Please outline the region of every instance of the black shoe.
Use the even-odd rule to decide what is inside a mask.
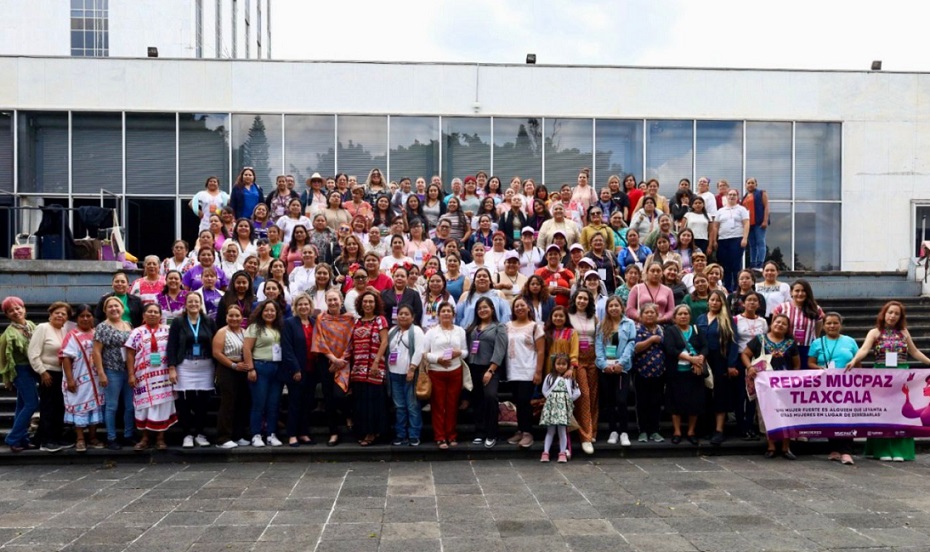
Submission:
[[[745,441],[754,441],[758,439],[757,435],[754,432],[748,431],[743,435],[742,440]]]
[[[117,441],[115,440],[109,442],[106,448],[109,450],[113,451],[117,451],[122,449],[122,445]]]
[[[715,432],[710,440],[710,444],[714,446],[720,446],[724,441],[724,434],[721,432]]]
[[[693,435],[689,435],[686,437],[689,443],[695,446],[698,446],[699,442],[697,437]]]
[[[776,452],[773,450],[767,450],[764,455],[764,457],[768,459],[772,459],[776,457]]]
[[[677,445],[681,443],[682,437],[679,435],[673,435],[671,438],[671,443],[675,445]]]
[[[797,457],[792,451],[788,450],[789,451],[784,451],[782,454],[785,459],[790,460],[795,460],[798,458]]]
[[[27,449],[26,448],[26,447],[18,445],[10,445],[9,447],[11,452],[14,453],[20,453]]]
[[[55,442],[48,442],[41,445],[40,450],[44,452],[48,452],[53,453],[61,451],[64,447],[60,444]]]

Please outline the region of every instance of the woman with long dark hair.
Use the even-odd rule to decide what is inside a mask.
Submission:
[[[724,442],[724,426],[728,412],[736,412],[740,432],[745,433],[748,429],[745,422],[745,412],[740,403],[740,386],[744,386],[744,372],[739,361],[738,334],[726,303],[726,296],[721,290],[712,290],[708,299],[708,312],[697,319],[698,330],[705,338],[707,346],[706,359],[714,378],[713,401],[713,408],[716,418],[715,431],[710,441],[712,445],[718,446]]]
[[[281,337],[283,326],[283,313],[280,305],[271,299],[259,303],[250,316],[250,323],[244,335],[243,356],[249,379],[252,402],[250,418],[251,446],[263,448],[266,444],[275,447],[283,445],[276,435],[278,416],[278,406],[284,384],[278,376],[279,366],[282,360]],[[267,439],[262,439],[264,426]]]
[[[466,332],[470,346],[470,368],[473,387],[470,404],[474,407],[476,434],[472,444],[491,448],[496,444],[498,433],[498,416],[499,412],[498,387],[502,376],[497,371],[502,368],[507,354],[508,345],[507,328],[498,321],[493,302],[487,296],[476,300],[475,307],[476,316],[472,324],[467,328]]]
[[[772,316],[779,314],[786,314],[789,318],[792,335],[800,355],[800,366],[808,366],[808,355],[810,344],[820,335],[823,324],[824,313],[817,303],[810,284],[807,280],[797,279],[791,286],[791,300],[775,307],[772,311]]]
[[[243,364],[244,324],[248,323],[239,304],[233,303],[224,310],[226,325],[219,329],[213,339],[212,346],[212,353],[217,365],[216,372],[216,386],[220,401],[217,413],[217,448],[230,449],[248,445],[249,431],[250,392],[247,373],[249,369]]]
[[[257,204],[264,203],[265,199],[263,191],[261,187],[256,181],[256,176],[254,168],[246,166],[242,168],[236,179],[232,192],[229,199],[229,206],[233,209],[236,218],[247,217],[252,214]]]

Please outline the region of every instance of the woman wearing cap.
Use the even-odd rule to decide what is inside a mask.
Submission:
[[[537,269],[544,260],[544,252],[535,243],[535,231],[531,226],[525,226],[521,231],[521,236],[520,241],[516,248],[520,261],[520,272],[529,278],[530,276],[534,275]]]
[[[521,294],[523,289],[527,282],[527,277],[520,272],[520,255],[515,251],[507,251],[502,258],[503,270],[493,275],[494,289],[498,290],[502,299],[509,304],[517,296]]]
[[[302,206],[302,210],[308,217],[325,209],[327,205],[327,199],[325,189],[324,180],[319,173],[313,173],[310,178],[306,181],[307,187],[300,195],[300,201]]]
[[[552,219],[547,220],[542,224],[537,238],[537,242],[540,247],[545,249],[552,243],[554,234],[559,231],[564,235],[568,244],[572,244],[578,242],[578,226],[570,219],[566,218],[566,211],[564,205],[560,202],[553,204],[551,209],[552,215]]]
[[[545,258],[547,264],[536,271],[536,275],[540,276],[543,280],[548,289],[550,295],[554,296],[555,302],[564,307],[569,304],[570,291],[575,282],[575,278],[574,273],[562,267],[561,262],[562,255],[561,250],[557,245],[554,244],[547,246]]]

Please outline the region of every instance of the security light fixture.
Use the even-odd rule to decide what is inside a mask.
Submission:
[[[528,64],[532,65],[536,64],[536,54],[530,53],[526,55],[526,64]]]
[[[148,47],[147,49],[147,53],[148,57],[153,58],[157,58],[158,56],[158,51],[157,47]]]
[[[871,70],[876,71],[881,71],[882,69],[882,61],[880,60],[876,60],[872,62],[871,66]]]

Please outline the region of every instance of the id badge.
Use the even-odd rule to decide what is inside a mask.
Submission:
[[[557,287],[558,283],[556,280],[550,280],[549,285],[550,288],[554,288]]]
[[[521,237],[522,232],[521,230],[523,229],[519,229],[515,228],[513,231],[513,239],[518,241]]]
[[[888,351],[885,354],[885,366],[891,368],[898,367],[898,352]]]
[[[149,358],[149,362],[151,367],[160,367],[162,364],[162,358],[161,353],[150,353]]]
[[[453,349],[449,348],[450,349],[445,349],[443,353],[443,360],[452,360],[453,354]]]
[[[606,346],[606,353],[609,358],[616,358],[617,356],[617,346],[615,345],[610,345]]]
[[[474,340],[471,345],[470,353],[473,354],[477,354],[479,349],[480,344],[480,340]]]
[[[392,313],[391,317],[392,321],[396,321],[397,320],[398,312],[398,308],[399,307],[396,306],[392,307]]]
[[[597,273],[599,276],[601,280],[606,280],[607,272],[608,271],[604,268],[599,268],[598,270],[597,268]]]
[[[795,341],[800,345],[805,341],[806,335],[806,331],[803,327],[798,329],[795,329],[793,333]]]
[[[836,367],[836,366],[835,362],[831,360],[827,364],[827,368],[830,369],[835,369]]]
[[[585,337],[581,337],[579,340],[579,348],[582,350],[588,350],[590,347],[590,342],[589,338]]]
[[[302,261],[298,260],[294,261],[294,266],[295,268],[302,267],[303,265]]]
[[[192,356],[196,357],[200,357],[201,355],[201,345],[198,343],[194,343],[192,349]]]
[[[275,214],[277,217],[281,217],[285,214],[285,210],[283,207],[279,206],[275,208]]]
[[[423,258],[423,252],[419,250],[417,250],[414,254],[413,258],[415,262],[420,263],[422,262]]]
[[[272,362],[280,362],[282,359],[282,349],[280,344],[272,344]]]
[[[398,356],[398,352],[396,351],[392,351],[389,355],[388,363],[391,365],[395,365],[397,364]]]

